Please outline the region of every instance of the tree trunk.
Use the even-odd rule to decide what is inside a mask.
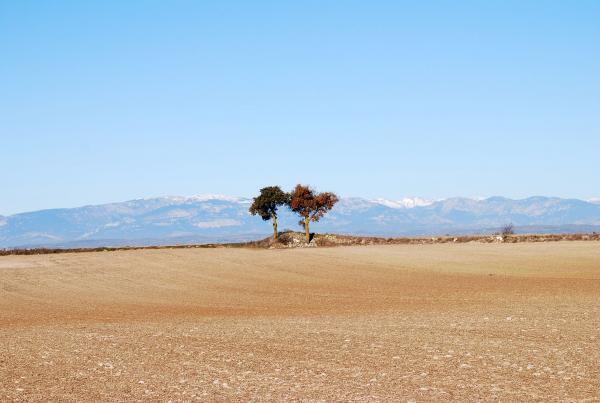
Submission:
[[[306,241],[308,244],[310,240],[309,223],[309,217],[305,217],[305,225],[304,223],[305,229],[305,233]]]
[[[273,239],[276,240],[278,239],[277,219],[276,215],[274,214],[272,215],[273,225],[273,229],[274,233],[273,235]]]

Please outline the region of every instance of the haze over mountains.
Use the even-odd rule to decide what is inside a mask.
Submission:
[[[247,213],[252,199],[213,195],[186,197],[162,197],[75,208],[45,210],[0,217],[0,247],[32,247],[37,246],[60,247],[138,245],[242,241],[260,238],[270,234],[271,224]],[[588,232],[600,230],[600,204],[597,200],[591,201],[545,197],[535,197],[519,200],[514,200],[501,197],[493,197],[485,199],[453,198],[437,201],[429,201],[418,198],[407,198],[400,200],[343,198],[322,221],[311,226],[311,231],[362,235],[403,236],[479,233],[492,233],[504,224],[513,223],[518,232]],[[279,228],[299,230],[297,217],[283,207],[280,214]]]

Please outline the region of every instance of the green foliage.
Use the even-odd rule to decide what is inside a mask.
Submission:
[[[267,221],[277,217],[277,211],[279,206],[287,205],[290,199],[290,195],[277,186],[268,186],[270,187],[265,187],[260,190],[260,195],[254,198],[252,204],[249,209],[249,212],[253,215],[259,215],[263,220]]]

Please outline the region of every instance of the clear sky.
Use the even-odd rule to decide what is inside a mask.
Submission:
[[[66,207],[163,195],[221,194],[251,196],[263,185],[279,184],[288,189],[299,181],[346,196],[398,198],[411,195],[433,198],[500,195],[516,198],[538,195],[585,198],[600,197],[600,1],[363,1],[58,1],[0,1],[0,214],[55,207]]]

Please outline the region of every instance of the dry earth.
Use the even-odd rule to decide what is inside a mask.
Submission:
[[[394,401],[495,400],[511,401],[600,399],[600,242],[558,242],[529,244],[452,244],[324,248],[281,250],[235,249],[194,249],[125,251],[52,255],[0,257],[0,401],[125,401],[256,400]]]

